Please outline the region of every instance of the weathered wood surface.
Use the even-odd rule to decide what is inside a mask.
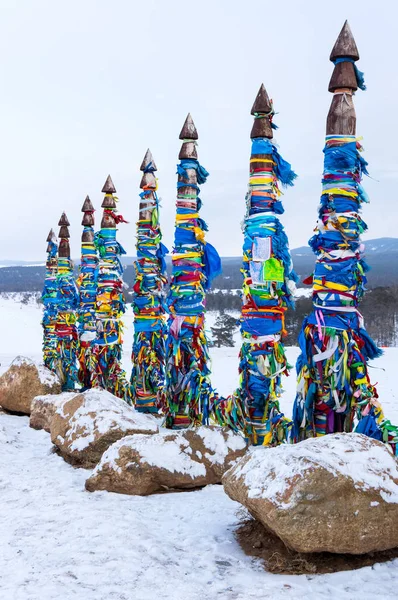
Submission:
[[[329,91],[333,93],[336,89],[343,88],[348,88],[354,91],[358,89],[357,81],[354,66],[351,62],[344,62],[336,65],[334,68],[329,84]]]
[[[346,57],[352,58],[356,61],[359,60],[359,53],[350,27],[347,20],[346,20],[335,43],[330,55],[330,60],[333,61],[337,58]]]
[[[157,167],[152,155],[152,154],[149,148],[148,148],[145,155],[140,167],[140,170],[143,171],[147,168],[150,163],[152,168],[155,172],[157,169]]]
[[[61,258],[70,258],[70,248],[68,239],[61,239],[59,244],[58,255]]]
[[[94,211],[94,207],[88,195],[87,195],[84,202],[82,207],[81,212],[92,212]]]
[[[63,212],[60,219],[58,223],[58,226],[69,226],[70,224],[68,219],[65,213],[66,212]]]
[[[90,226],[88,227],[94,226],[94,216],[92,213],[88,212],[86,213],[84,213],[81,224],[84,226]]]
[[[116,190],[110,175],[109,174],[104,185],[101,191],[104,193],[110,193],[108,194],[116,193]]]
[[[260,88],[253,105],[251,111],[251,115],[255,116],[253,115],[260,113],[265,113],[263,114],[269,113],[272,109],[272,105],[267,92],[265,88],[264,84],[261,84]]]
[[[179,138],[181,140],[197,140],[198,138],[198,134],[194,123],[192,117],[190,113],[188,113],[188,114],[185,121],[180,133]]]
[[[351,95],[348,91],[345,93],[336,93],[333,98],[327,119],[326,134],[329,135],[356,135],[356,115],[353,100]]]
[[[152,172],[147,172],[143,174],[140,184],[140,188],[142,189],[146,189],[150,188],[155,190],[156,188],[156,178]]]
[[[329,85],[329,91],[333,92],[334,94],[327,118],[326,129],[326,135],[356,135],[356,116],[352,93],[358,89],[354,66],[351,62],[343,62],[335,65]],[[330,56],[330,60],[335,60],[337,58],[347,57],[358,61],[359,57],[358,50],[348,22],[346,21],[337,39]]]

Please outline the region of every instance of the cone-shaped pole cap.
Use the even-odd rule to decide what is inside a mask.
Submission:
[[[46,242],[48,242],[55,241],[55,237],[56,237],[54,232],[52,228],[51,228],[46,240]]]
[[[113,196],[105,196],[103,201],[101,205],[103,207],[101,208],[113,209],[117,207],[116,202]]]
[[[58,226],[69,226],[70,224],[66,215],[65,212],[63,212],[60,219],[58,223]]]
[[[115,188],[112,180],[110,175],[109,174],[104,185],[101,191],[104,193],[110,193],[108,194],[116,193],[116,189]]]
[[[92,203],[88,195],[87,195],[84,202],[82,207],[81,212],[93,212],[94,210],[93,204]]]
[[[179,139],[184,140],[186,139],[191,140],[197,140],[198,138],[198,134],[194,123],[190,113],[188,113],[188,114],[185,121],[179,136]]]
[[[359,55],[357,47],[354,38],[347,20],[346,20],[340,33],[335,43],[330,56],[330,60],[333,62],[336,58],[347,57],[354,59],[355,61],[359,60]]]
[[[82,219],[82,223],[81,224],[85,227],[92,227],[94,224],[94,214],[90,212],[85,212]]]
[[[151,168],[155,171],[157,170],[157,167],[152,155],[152,154],[149,148],[148,148],[145,155],[140,167],[140,170],[143,171],[147,168],[149,164],[151,164]]]
[[[260,113],[268,113],[272,110],[272,106],[266,90],[263,83],[261,86],[257,95],[254,103],[251,110],[251,114],[254,115]]]
[[[67,226],[66,225],[62,225],[60,228],[59,233],[59,238],[62,239],[70,238],[69,230]]]

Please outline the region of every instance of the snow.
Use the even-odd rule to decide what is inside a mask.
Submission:
[[[59,379],[56,374],[55,374],[44,366],[43,364],[37,364],[36,366],[37,368],[39,377],[41,384],[46,385],[51,387],[56,384],[59,383]]]
[[[243,553],[234,537],[234,531],[240,520],[240,506],[225,495],[221,486],[208,486],[204,490],[140,497],[102,492],[85,492],[86,469],[75,469],[53,452],[50,437],[46,432],[29,429],[29,418],[0,414],[0,600],[197,600],[295,600],[299,598],[341,600],[373,600],[377,597],[396,598],[398,583],[398,560],[357,570],[325,575],[291,576],[266,573],[259,561],[248,557]],[[17,355],[24,354],[39,362],[41,358],[41,308],[33,303],[23,304],[14,298],[0,296],[0,329],[2,336],[0,372],[4,372]],[[382,358],[372,363],[371,378],[376,382],[386,416],[398,423],[398,387],[396,383],[397,348],[387,348]],[[238,383],[238,362],[239,342],[234,348],[211,348],[213,363],[213,381],[221,393],[229,394]],[[282,409],[290,416],[295,392],[295,371],[285,381],[285,393],[281,401]],[[132,314],[130,308],[125,316],[126,331],[124,365],[129,376],[132,335]],[[294,366],[298,348],[287,348],[288,361]]]
[[[206,427],[200,427],[195,431],[202,439],[206,447],[210,452],[205,452],[205,457],[213,464],[224,464],[225,459],[230,451],[235,451],[244,449],[246,446],[244,439],[239,435],[229,431],[227,435],[227,440],[225,440],[221,432],[215,429],[210,429]]]
[[[200,491],[142,497],[135,497],[103,492],[87,493],[84,488],[87,471],[73,468],[52,452],[49,434],[28,428],[28,418],[0,414],[0,480],[1,500],[0,523],[1,538],[0,565],[0,596],[6,600],[136,600],[239,600],[316,598],[328,598],[332,600],[373,600],[380,595],[380,581],[383,585],[383,597],[395,598],[398,582],[398,560],[350,572],[313,576],[285,576],[266,573],[259,562],[244,555],[232,534],[239,520],[236,513],[240,506],[225,495],[221,486],[210,486]]]
[[[74,414],[70,422],[71,426],[68,430],[66,436],[66,442],[70,442],[70,450],[82,451],[96,440],[96,433],[102,434],[114,430],[127,431],[133,428],[137,430],[157,432],[158,428],[154,419],[150,416],[139,412],[129,406],[125,402],[106,391],[101,389],[92,389],[83,393],[84,401]],[[64,412],[65,402],[57,407],[57,413],[64,417],[67,416]]]
[[[193,460],[189,456],[186,452],[190,450],[188,441],[180,435],[177,440],[167,440],[164,435],[143,435],[137,434],[133,436],[127,436],[114,443],[103,456],[99,464],[96,468],[95,472],[99,471],[107,463],[112,470],[120,472],[119,468],[116,462],[119,456],[119,451],[122,446],[128,446],[137,451],[142,458],[142,461],[149,465],[165,469],[171,472],[176,472],[189,475],[193,478],[206,475],[206,470],[204,465]]]
[[[249,489],[249,498],[266,498],[282,509],[287,510],[296,504],[297,498],[294,491],[287,502],[284,499],[294,477],[304,478],[307,472],[313,470],[314,466],[319,465],[336,477],[340,475],[350,478],[357,489],[374,490],[388,503],[398,503],[398,462],[385,446],[374,443],[368,438],[360,434],[336,434],[336,435],[306,440],[296,445],[282,445],[272,449],[260,448],[252,448],[250,458],[244,465],[235,467],[234,476],[239,479],[243,477],[245,484]],[[347,453],[349,453],[349,461],[347,461]]]

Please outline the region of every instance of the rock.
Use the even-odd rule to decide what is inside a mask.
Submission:
[[[155,436],[136,435],[125,437],[114,444],[105,452],[100,462],[86,483],[87,491],[105,490],[132,495],[148,495],[154,493],[179,489],[190,489],[221,482],[222,474],[246,452],[246,443],[242,437],[227,429],[203,426],[195,430],[186,430],[167,433],[163,431]]]
[[[32,400],[31,407],[30,421],[29,423],[31,427],[37,430],[43,429],[48,432],[50,432],[50,428],[51,422],[56,411],[62,404],[74,397],[79,393],[77,392],[66,392],[59,394],[53,394],[41,396],[37,396]]]
[[[41,364],[37,364],[28,358],[18,356],[12,363],[10,367],[0,378],[0,405],[7,411],[30,415],[31,409],[31,403],[34,397],[40,395],[53,394],[57,394],[61,392],[61,387],[58,376],[53,373]]]
[[[104,452],[112,444],[124,436],[136,433],[147,434],[153,434],[158,432],[158,427],[155,420],[150,416],[137,411],[122,400],[99,388],[95,388],[76,395],[59,406],[55,412],[50,425],[51,440],[65,460],[75,465],[89,468],[96,465]]]
[[[322,552],[360,554],[398,547],[398,529],[395,525],[398,520],[398,462],[385,444],[360,434],[351,433],[330,435],[306,440],[295,445],[281,445],[275,448],[254,448],[225,474],[222,481],[226,492],[230,497],[244,505],[254,517],[284,542],[286,546],[299,552]]]

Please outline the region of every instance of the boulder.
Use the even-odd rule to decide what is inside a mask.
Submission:
[[[125,437],[114,444],[105,452],[101,460],[86,483],[87,491],[104,490],[133,495],[147,495],[159,492],[202,487],[206,485],[220,483],[222,474],[246,452],[246,444],[243,438],[229,430],[216,427],[202,427],[195,430],[186,430],[167,433],[163,431],[157,435],[152,436],[136,435]]]
[[[77,392],[66,392],[59,394],[52,394],[41,396],[36,396],[32,401],[31,406],[30,421],[29,423],[31,427],[37,430],[43,429],[48,432],[50,431],[51,422],[57,409],[61,407],[62,404],[74,397],[79,393]]]
[[[96,388],[75,395],[60,405],[55,412],[50,425],[51,440],[65,460],[75,465],[89,468],[96,465],[104,452],[111,445],[122,437],[136,433],[151,434],[158,432],[158,427],[155,420],[150,416],[137,411],[125,402],[106,391]]]
[[[53,394],[57,394],[61,392],[61,385],[58,376],[49,370],[43,364],[37,364],[28,358],[18,356],[12,363],[10,367],[0,378],[0,405],[7,411],[29,415],[31,411],[31,403],[34,397],[40,395]]]
[[[398,529],[395,525],[398,521],[398,462],[386,445],[361,434],[349,433],[340,433],[306,440],[294,445],[285,444],[274,448],[254,448],[223,476],[224,489],[231,498],[243,504],[256,519],[277,536],[290,548],[299,552],[322,552],[360,554],[398,547]]]

